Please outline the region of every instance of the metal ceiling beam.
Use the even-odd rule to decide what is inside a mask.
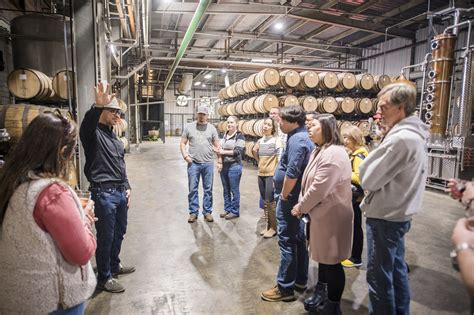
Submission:
[[[372,23],[381,23],[385,18],[389,18],[401,13],[409,10],[417,6],[426,2],[426,0],[412,0],[406,4],[399,7],[388,12],[377,18],[373,19]],[[331,40],[332,43],[351,35],[359,31],[360,30],[352,30],[349,32],[345,32],[343,37],[341,33]],[[366,41],[370,40],[379,36],[380,35],[369,35]],[[360,41],[353,42],[354,46],[364,42],[359,40]],[[373,0],[374,4],[381,0]],[[362,6],[358,7],[360,13],[361,12],[359,8],[366,6],[362,5]]]
[[[385,35],[384,30],[379,30],[386,26],[366,21],[360,21],[347,18],[341,16],[337,16],[318,12],[310,12],[302,10],[298,10],[294,12],[287,15],[290,17],[299,19],[303,19],[314,22],[328,24],[341,27],[352,28],[371,33]],[[391,37],[399,37],[412,39],[415,37],[415,33],[411,31],[401,30],[394,30],[387,34]]]
[[[243,33],[237,32],[229,33],[221,31],[208,31],[206,32],[195,32],[195,36],[199,38],[218,37],[222,39],[223,38],[231,37],[233,39],[239,39],[256,40],[276,42],[280,42],[284,44],[317,50],[334,52],[339,53],[345,53],[360,56],[362,48],[356,47],[351,47],[336,45],[330,45],[334,49],[325,49],[328,45],[324,43],[311,42],[307,40],[301,40],[296,38],[290,37],[282,37],[271,35],[261,35],[249,33]],[[184,33],[184,31],[178,31],[162,29],[152,29],[152,31],[166,32],[171,33]],[[161,38],[166,38],[166,35],[162,34]]]
[[[206,14],[221,14],[228,15],[232,14],[247,15],[279,15],[284,16],[287,12],[287,8],[283,6],[271,6],[264,4],[253,3],[251,4],[211,4],[207,10],[206,9]],[[154,13],[193,13],[196,11],[197,5],[196,3],[173,3],[172,7],[168,4],[159,4],[156,10],[151,11]]]
[[[228,69],[251,69],[258,70],[270,67],[277,69],[293,69],[299,71],[311,70],[316,71],[327,71],[327,68],[322,68],[303,66],[288,64],[279,64],[259,63],[238,61],[222,60],[207,59],[187,58],[182,58],[180,65],[185,66],[202,66],[204,70],[208,67],[212,67],[221,68],[224,66]],[[174,61],[174,58],[166,57],[151,57],[150,62],[168,64]],[[354,72],[364,72],[367,70],[361,69],[355,69],[335,68],[330,71],[339,72],[345,72],[349,71]]]

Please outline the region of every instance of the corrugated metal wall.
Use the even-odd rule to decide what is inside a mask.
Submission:
[[[188,93],[188,97],[192,98],[197,100],[189,100],[187,106],[177,106],[175,91],[171,89],[165,91],[164,100],[165,131],[167,135],[179,135],[187,122],[191,122],[194,118],[194,113],[195,113],[201,97],[216,97],[218,92],[211,89],[207,90],[197,89],[193,89]],[[212,119],[218,117],[216,107],[214,106],[213,99],[211,99],[211,105],[209,108],[209,117]]]
[[[409,48],[404,49],[389,53],[365,60],[362,63],[362,68],[373,74],[385,74],[393,76],[399,75],[402,67],[410,64],[411,49]],[[384,47],[386,52],[388,51],[411,44],[410,40],[400,38],[396,38],[373,46],[374,50],[364,50],[363,57],[369,57],[373,55],[379,54],[384,52]]]

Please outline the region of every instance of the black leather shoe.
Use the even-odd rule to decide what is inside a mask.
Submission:
[[[334,302],[327,299],[324,301],[318,306],[315,312],[310,311],[310,314],[323,315],[341,315],[342,313],[340,307],[340,303],[338,302]]]
[[[306,311],[311,312],[315,312],[320,304],[326,300],[327,300],[327,284],[321,283],[317,283],[316,287],[315,285],[315,290],[312,296],[304,300],[304,307]]]

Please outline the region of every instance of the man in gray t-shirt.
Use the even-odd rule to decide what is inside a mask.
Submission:
[[[214,168],[213,159],[214,154],[213,145],[219,150],[219,140],[217,132],[214,126],[208,123],[208,108],[205,106],[199,106],[197,113],[197,120],[185,126],[180,143],[181,153],[184,159],[188,164],[187,168],[189,193],[188,195],[189,211],[190,215],[188,221],[190,223],[194,223],[197,219],[199,211],[199,200],[198,189],[200,176],[202,178],[204,194],[203,201],[203,212],[204,217],[207,222],[213,222],[212,211],[212,197],[213,175]],[[189,152],[187,149],[187,144],[189,144]]]

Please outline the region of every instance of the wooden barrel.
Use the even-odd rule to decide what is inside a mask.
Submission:
[[[121,141],[124,147],[124,149],[127,153],[130,149],[130,147],[128,139],[125,137],[120,137],[120,141]]]
[[[18,142],[18,141],[28,125],[32,120],[40,114],[49,111],[54,111],[57,109],[49,107],[33,105],[23,104],[13,104],[9,105],[0,105],[0,129],[6,128],[11,138],[10,142],[14,143]],[[67,109],[60,109],[61,113],[65,116],[72,120],[72,116]]]
[[[241,80],[236,83],[235,84],[235,88],[237,95],[237,96],[241,96],[246,94],[245,89],[244,91],[243,84],[245,79],[243,79]]]
[[[253,154],[252,152],[254,145],[255,147],[255,142],[253,141],[246,141],[245,144],[245,154],[248,156],[253,158]]]
[[[326,97],[322,98],[318,98],[317,100],[318,104],[318,112],[323,113],[333,113],[337,110],[338,106],[338,104],[335,98],[333,97]]]
[[[318,72],[319,80],[319,87],[323,89],[335,89],[338,83],[338,79],[336,74],[333,72],[320,72],[319,74]]]
[[[371,113],[375,113],[377,111],[378,107],[378,98],[373,98],[371,99],[372,105],[372,109]]]
[[[284,88],[293,88],[297,87],[301,80],[298,72],[294,70],[285,70],[280,72],[280,85]]]
[[[264,94],[257,97],[254,102],[254,107],[256,111],[261,113],[265,113],[269,112],[271,108],[280,106],[279,105],[279,101],[277,97],[275,95],[271,94]]]
[[[226,108],[226,109],[228,116],[233,115],[237,115],[236,108],[236,103],[238,102],[235,102],[228,104]]]
[[[337,122],[337,126],[338,126],[340,131],[342,132],[343,130],[349,126],[353,125],[352,124],[350,121],[346,121],[342,120],[344,121],[339,121]]]
[[[298,83],[297,89],[302,91],[306,89],[312,89],[318,86],[319,81],[319,77],[317,73],[313,71],[307,70],[309,71],[304,71],[299,73],[301,79],[299,85]]]
[[[293,95],[289,94],[287,95],[281,96],[278,98],[280,107],[286,106],[290,106],[299,105],[299,102],[297,97]]]
[[[227,122],[225,121],[220,121],[218,124],[218,131],[223,132],[225,132],[227,129]]]
[[[120,119],[120,120],[117,124],[112,127],[113,132],[118,136],[121,137],[124,131],[125,132],[128,128],[128,124],[126,120],[122,119]]]
[[[338,79],[338,83],[336,87],[336,91],[341,92],[345,90],[350,90],[355,88],[356,84],[356,78],[354,74],[352,73],[338,73],[337,76]]]
[[[42,72],[32,69],[19,69],[11,72],[8,76],[7,81],[7,85],[10,92],[13,95],[17,98],[26,100],[30,99],[43,100],[47,100],[54,97],[54,92],[51,79]]]
[[[226,116],[226,112],[225,109],[226,105],[225,104],[220,106],[219,105],[217,112],[218,110],[218,114],[221,116]]]
[[[245,79],[244,80],[243,84],[243,88],[246,93],[250,93],[257,90],[257,86],[255,84],[255,76],[258,74],[252,74],[252,75]]]
[[[355,100],[354,98],[355,104],[355,112],[361,114],[367,114],[371,113],[372,109],[372,103],[370,99],[368,98],[356,98]]]
[[[242,119],[238,121],[238,125],[237,127],[239,131],[242,131],[242,127],[245,121],[246,120],[242,120]]]
[[[374,88],[374,79],[372,75],[368,73],[362,73],[364,74],[360,74],[356,75],[356,87],[360,90],[370,91],[371,90]]]
[[[255,99],[258,97],[252,97],[252,98],[245,100],[243,105],[243,109],[245,113],[246,114],[255,114],[257,113],[254,107],[254,105]]]
[[[353,124],[357,126],[362,132],[363,136],[365,136],[369,135],[370,131],[370,125],[368,121],[363,120],[361,121],[354,121]]]
[[[237,102],[235,106],[235,111],[237,115],[244,115],[246,114],[243,107],[245,100],[241,100]]]
[[[68,99],[68,77],[70,81],[70,87],[71,91],[73,91],[74,85],[74,75],[72,71],[69,71],[63,70],[58,72],[53,76],[52,83],[52,87],[54,91],[56,96],[61,99]]]
[[[122,113],[126,113],[128,109],[127,104],[121,99],[119,99],[117,98],[118,103],[121,108]]]
[[[354,112],[355,108],[355,103],[353,99],[354,98],[346,97],[337,97],[336,100],[338,104],[337,113],[342,114],[349,114]]]
[[[374,83],[375,81],[374,87],[374,91],[377,92],[379,91],[392,82],[390,77],[387,75],[377,75],[375,76],[374,77]]]
[[[264,123],[264,119],[260,119],[256,121],[253,126],[253,131],[255,135],[259,137],[263,137],[264,136],[263,127]]]
[[[252,136],[256,136],[256,134],[254,132],[254,124],[255,124],[257,120],[255,119],[251,119],[253,120],[249,120],[243,123],[242,128],[242,133]]]
[[[219,90],[218,95],[219,99],[222,101],[226,99],[227,97],[226,92],[225,94],[226,88],[223,88]]]
[[[318,104],[316,98],[310,95],[305,95],[298,98],[298,99],[300,106],[307,112],[317,111]]]
[[[255,78],[255,83],[257,87],[257,88],[262,89],[269,87],[278,85],[280,80],[279,72],[277,70],[270,68],[266,68],[257,73],[257,74]]]

